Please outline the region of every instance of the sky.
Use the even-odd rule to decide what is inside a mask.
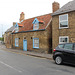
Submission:
[[[13,25],[13,22],[19,22],[20,17],[20,13],[23,12],[25,13],[25,19],[31,18],[37,16],[44,15],[45,14],[52,13],[52,3],[55,1],[60,3],[60,7],[61,7],[70,1],[73,1],[71,0],[0,0],[0,38],[4,32]]]

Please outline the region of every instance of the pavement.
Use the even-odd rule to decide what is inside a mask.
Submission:
[[[26,51],[14,49],[5,48],[7,47],[3,44],[0,44],[0,49],[10,52],[16,53],[19,54],[32,56],[43,58],[44,58],[48,59],[53,60],[52,58],[52,54],[48,54],[40,53],[30,51]]]

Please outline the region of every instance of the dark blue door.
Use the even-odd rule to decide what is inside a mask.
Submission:
[[[27,40],[23,40],[23,50],[26,51],[27,51]]]

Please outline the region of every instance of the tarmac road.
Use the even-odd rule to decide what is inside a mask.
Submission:
[[[17,53],[9,52],[2,50],[0,50],[0,75],[75,75],[75,67],[74,66],[66,65],[56,65],[53,60],[46,59],[44,58],[40,58],[31,56],[18,54]]]

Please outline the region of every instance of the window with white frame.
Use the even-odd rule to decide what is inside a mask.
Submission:
[[[39,48],[39,38],[33,38],[33,48]]]
[[[15,38],[15,46],[18,47],[19,45],[19,39],[17,38]]]
[[[59,44],[65,43],[69,43],[69,37],[67,36],[60,36],[59,39]]]
[[[38,30],[39,28],[39,24],[37,23],[33,25],[33,30]]]
[[[59,26],[60,30],[62,28],[68,28],[68,14],[64,14],[66,15],[60,15],[59,18]]]

